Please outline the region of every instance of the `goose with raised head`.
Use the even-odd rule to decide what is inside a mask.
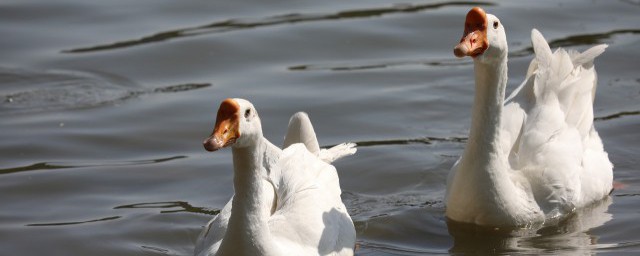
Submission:
[[[524,82],[505,100],[505,90],[507,83],[507,43],[504,26],[498,18],[477,7],[469,11],[466,17],[464,33],[460,42],[454,49],[454,54],[458,57],[470,56],[474,61],[475,83],[475,93],[469,138],[462,155],[454,165],[447,178],[446,207],[446,217],[452,221],[489,226],[509,226],[524,227],[532,225],[543,225],[553,219],[559,219],[578,208],[602,199],[612,191],[613,166],[593,125],[593,103],[597,82],[593,61],[608,46],[597,45],[581,53],[562,49],[552,52],[546,40],[536,29],[532,29],[532,42],[535,56],[530,65]]]
[[[221,211],[205,227],[197,241],[195,255],[202,256],[225,255],[352,255],[355,243],[355,228],[340,197],[341,191],[336,170],[329,162],[355,153],[354,144],[342,144],[328,150],[323,160],[310,122],[306,114],[298,113],[291,119],[284,149],[280,149],[263,137],[260,119],[254,106],[248,100],[236,99],[225,99],[219,107],[213,132],[204,142],[204,148],[211,152],[226,147],[232,147],[234,175],[234,195]]]

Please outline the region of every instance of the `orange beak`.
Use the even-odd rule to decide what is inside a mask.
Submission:
[[[212,133],[203,143],[205,149],[211,152],[231,145],[240,137],[239,126],[239,114],[240,107],[235,100],[228,98],[222,102],[219,108],[214,129]]]
[[[483,53],[489,46],[487,38],[487,20],[485,11],[478,7],[473,7],[466,16],[464,33],[460,42],[454,49],[455,56],[461,58],[467,56],[476,57]]]

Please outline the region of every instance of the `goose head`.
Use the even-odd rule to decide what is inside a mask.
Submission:
[[[459,58],[469,56],[478,61],[488,63],[505,59],[508,51],[506,36],[503,25],[497,17],[491,14],[487,14],[484,10],[478,7],[473,7],[467,14],[465,24],[464,32],[459,44],[454,49],[454,54]]]
[[[240,148],[254,145],[259,141],[262,136],[262,132],[261,123],[258,114],[253,105],[247,100],[236,98],[233,99],[229,98],[222,101],[218,110],[214,129],[211,135],[203,142],[204,148],[208,151],[215,151],[219,149],[231,146]]]

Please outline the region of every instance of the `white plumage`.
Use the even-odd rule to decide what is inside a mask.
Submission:
[[[598,45],[581,53],[559,49],[553,52],[544,38],[536,29],[532,30],[532,40],[535,56],[530,65],[524,82],[504,101],[507,78],[507,46],[505,32],[498,18],[476,7],[468,13],[466,24],[484,23],[484,29],[471,27],[454,51],[458,57],[473,56],[476,81],[476,89],[469,140],[465,150],[450,172],[447,183],[447,217],[455,221],[492,226],[525,226],[544,223],[550,219],[556,219],[607,196],[612,188],[612,165],[593,124],[593,103],[597,82],[593,60],[604,51],[607,45]]]
[[[234,196],[218,215],[213,218],[205,228],[198,239],[194,255],[204,256],[217,255],[352,255],[355,242],[355,228],[340,197],[341,193],[337,172],[330,162],[344,156],[355,154],[354,144],[342,144],[326,151],[324,161],[319,156],[321,152],[311,124],[307,115],[303,113],[297,113],[291,118],[283,150],[275,146],[263,137],[259,118],[255,109],[248,101],[240,99],[227,99],[221,104],[213,134],[204,143],[206,149],[212,151],[227,146],[232,146],[234,162]]]

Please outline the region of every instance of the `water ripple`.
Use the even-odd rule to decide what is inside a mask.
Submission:
[[[594,121],[603,121],[615,119],[620,118],[626,116],[631,116],[640,115],[640,111],[624,111],[605,116],[599,117],[594,118]]]
[[[161,210],[160,213],[167,213],[186,212],[203,214],[208,215],[216,215],[221,211],[218,209],[208,209],[204,207],[200,207],[192,206],[190,203],[182,201],[169,201],[167,202],[161,202],[141,203],[125,205],[115,207],[114,209],[165,209],[176,208],[178,209],[165,210]]]
[[[356,71],[378,69],[385,69],[394,67],[413,66],[446,67],[472,65],[473,61],[466,59],[460,60],[449,58],[451,59],[433,60],[407,60],[370,62],[347,64],[304,64],[287,67],[291,71]],[[573,35],[563,38],[553,40],[549,42],[551,48],[580,46],[585,45],[593,45],[607,43],[616,35],[629,34],[640,34],[640,29],[622,29],[599,33]],[[509,53],[509,57],[525,57],[534,54],[533,48],[530,46]]]
[[[79,166],[60,165],[43,162],[39,163],[36,163],[31,165],[25,166],[8,168],[4,169],[0,169],[0,174],[5,174],[26,171],[43,170],[62,169],[75,168]]]
[[[173,93],[199,89],[211,86],[211,83],[189,83],[165,86],[157,88],[131,89],[138,86],[124,78],[116,77],[106,74],[97,74],[75,71],[43,71],[19,69],[10,69],[0,68],[0,76],[5,87],[0,92],[0,114],[32,113],[32,112],[88,108],[115,104],[145,95],[160,93]]]
[[[444,202],[440,199],[436,199],[429,195],[415,191],[396,194],[387,194],[382,196],[378,195],[371,195],[342,190],[342,199],[348,207],[348,210],[354,220],[358,222],[365,220],[393,215],[408,209],[419,208],[433,208],[444,209]]]
[[[358,243],[363,250],[369,250],[377,252],[390,254],[393,255],[451,255],[443,251],[432,249],[427,249],[411,248],[394,245],[390,244],[386,244],[378,243],[370,241],[358,241]]]
[[[436,137],[422,137],[420,138],[399,139],[383,140],[379,140],[359,141],[353,142],[359,147],[387,146],[388,145],[397,145],[420,144],[425,144],[430,145],[438,142],[461,143],[465,143],[468,139],[465,137],[448,137],[444,138]],[[328,145],[323,147],[327,148],[332,147],[337,145]]]
[[[623,194],[618,194],[612,196],[619,197],[633,197],[640,196],[640,193],[627,193]]]
[[[482,2],[461,1],[457,2],[450,2],[431,4],[418,4],[414,5],[410,4],[394,5],[390,7],[386,7],[352,10],[348,10],[335,13],[315,14],[309,13],[305,14],[297,13],[272,16],[254,19],[231,19],[200,26],[178,29],[161,32],[151,35],[142,37],[138,39],[127,40],[87,47],[76,48],[62,51],[64,53],[80,53],[101,51],[118,49],[182,38],[211,34],[228,32],[269,26],[331,20],[354,19],[370,18],[389,14],[404,13],[411,13],[451,6],[491,6],[495,4],[488,2]]]
[[[90,223],[106,221],[114,220],[119,219],[122,217],[120,216],[112,216],[114,217],[109,217],[91,220],[84,221],[68,222],[47,223],[45,223],[27,224],[26,226],[61,226],[74,225]]]
[[[382,69],[394,67],[409,66],[419,66],[442,67],[446,67],[466,65],[470,65],[473,63],[469,61],[463,61],[455,59],[447,59],[443,60],[411,60],[389,61],[371,62],[365,63],[343,64],[317,64],[298,65],[289,67],[288,70],[293,71],[318,71],[316,70],[325,71],[355,71],[377,69]]]
[[[4,101],[0,101],[0,115],[4,112],[15,113],[74,109],[89,108],[115,104],[139,97],[143,95],[159,93],[169,93],[187,91],[212,86],[208,83],[190,83],[186,84],[174,85],[154,89],[130,91],[123,88],[104,88],[92,86],[91,84],[73,84],[56,87],[41,88],[4,95],[0,95],[0,99],[4,97]]]
[[[179,159],[188,158],[185,156],[172,156],[174,157],[159,158],[157,159],[139,160],[116,162],[98,163],[94,163],[74,165],[60,164],[42,162],[29,165],[25,166],[15,167],[0,169],[0,174],[6,174],[29,171],[51,170],[56,169],[68,169],[86,167],[124,166],[144,165],[149,164],[153,164],[165,162]]]
[[[167,254],[171,251],[170,250],[158,247],[152,246],[143,245],[139,247],[143,248],[142,249],[155,253],[160,253],[164,255],[169,255]]]

